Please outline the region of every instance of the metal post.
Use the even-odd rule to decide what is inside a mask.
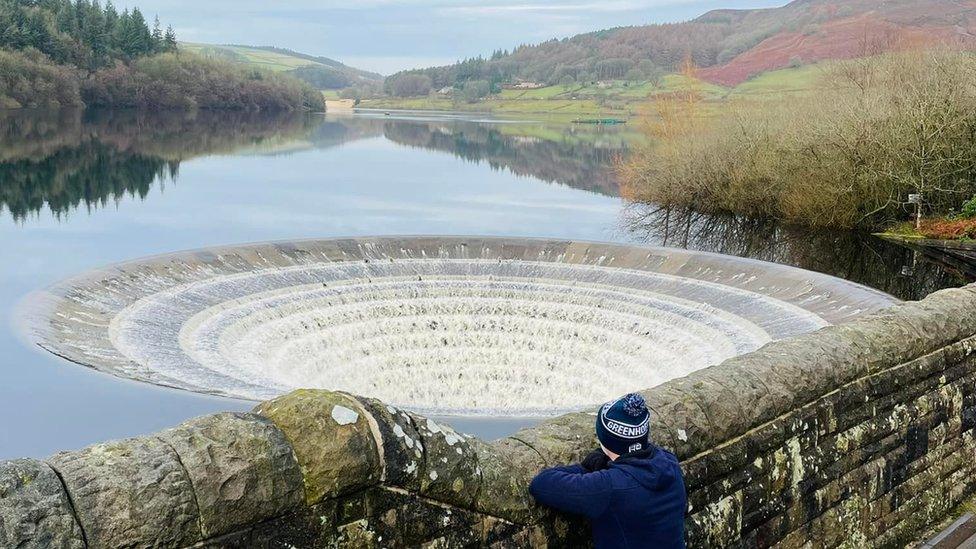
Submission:
[[[922,216],[922,196],[919,192],[918,194],[909,194],[908,201],[912,204],[916,204],[915,226],[915,230],[919,230],[921,226]]]

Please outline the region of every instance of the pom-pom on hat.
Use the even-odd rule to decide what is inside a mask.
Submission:
[[[618,455],[624,455],[645,450],[649,447],[649,413],[644,399],[640,394],[632,393],[614,401],[604,404],[597,415],[596,424],[597,437],[605,448]]]

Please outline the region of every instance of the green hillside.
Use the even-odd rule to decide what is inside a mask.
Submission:
[[[734,97],[745,96],[760,96],[765,94],[780,95],[784,94],[806,92],[814,89],[818,85],[818,80],[823,74],[831,62],[823,62],[816,64],[793,68],[771,71],[760,74],[746,81],[732,89],[730,95]]]
[[[691,90],[697,91],[705,101],[706,112],[711,112],[728,100],[752,100],[759,101],[777,99],[789,94],[803,94],[815,90],[819,80],[832,61],[817,64],[766,72],[734,87],[725,87],[681,74],[668,74],[655,81],[638,81],[612,80],[593,83],[546,86],[538,89],[520,90],[507,89],[475,102],[469,102],[438,94],[408,98],[389,97],[365,99],[360,106],[365,108],[480,111],[501,114],[533,114],[564,115],[570,117],[597,115],[611,115],[625,117],[636,115],[653,98]]]
[[[313,56],[281,48],[234,45],[218,45],[180,42],[180,49],[206,57],[290,74],[322,90],[340,89],[353,86],[370,85],[379,85],[383,79],[381,75],[351,67],[329,58]]]

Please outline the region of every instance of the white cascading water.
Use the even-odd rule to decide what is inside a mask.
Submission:
[[[623,393],[652,386],[755,349],[772,340],[807,332],[829,324],[819,315],[795,303],[723,283],[636,268],[609,267],[604,260],[588,262],[454,257],[368,257],[337,261],[304,260],[288,266],[256,254],[248,265],[221,270],[206,262],[183,265],[177,277],[157,257],[151,267],[126,265],[128,275],[70,287],[67,307],[53,307],[52,329],[41,330],[41,345],[68,358],[122,375],[161,384],[251,399],[267,399],[300,386],[348,391],[427,413],[518,416],[547,415],[601,402]],[[78,337],[78,326],[100,337]]]

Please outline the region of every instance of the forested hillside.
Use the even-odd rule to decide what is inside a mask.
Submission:
[[[322,96],[310,87],[292,78],[254,69],[247,70],[224,63],[176,53],[177,37],[171,26],[163,30],[157,18],[151,26],[138,8],[120,12],[109,2],[103,6],[96,0],[0,0],[0,108],[94,105],[155,108],[323,109]]]
[[[423,88],[439,89],[449,85],[461,90],[467,82],[487,82],[489,86],[521,81],[550,84],[605,80],[652,80],[664,73],[673,72],[687,59],[703,69],[700,75],[706,80],[732,87],[761,72],[830,59],[844,59],[873,54],[910,44],[941,42],[967,48],[976,47],[976,1],[960,0],[796,0],[780,8],[749,10],[715,10],[689,22],[616,28],[494,52],[489,58],[468,59],[453,65],[401,72],[387,79],[387,91],[395,95],[410,95]]]
[[[138,8],[120,13],[110,2],[103,7],[96,1],[80,0],[76,2],[69,0],[0,0],[0,48],[15,50],[36,49],[56,63],[94,70],[109,65],[116,60],[129,60],[145,55],[176,50],[176,35],[171,26],[163,31],[157,18],[151,26]]]

